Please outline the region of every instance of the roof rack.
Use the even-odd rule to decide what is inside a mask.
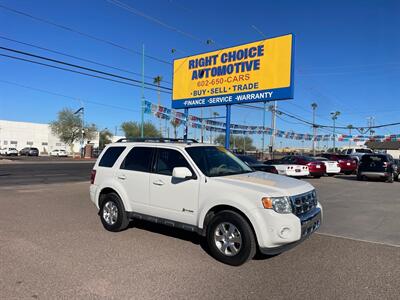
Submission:
[[[198,143],[197,140],[193,139],[173,138],[122,138],[118,140],[117,139],[117,143],[122,142],[150,142],[169,143],[189,143],[187,144],[194,143]]]

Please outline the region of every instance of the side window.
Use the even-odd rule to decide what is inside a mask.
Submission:
[[[165,175],[172,176],[172,172],[175,167],[185,167],[189,168],[192,172],[193,173],[192,169],[187,161],[181,153],[175,150],[169,149],[158,149],[158,152],[156,164],[156,169],[155,173]]]
[[[128,154],[125,159],[121,165],[121,169],[124,169],[134,171],[145,172],[149,172],[154,150],[154,148],[144,147],[134,147]]]
[[[349,148],[346,153],[347,154],[351,154],[352,152],[351,148],[350,150]]]
[[[99,163],[99,166],[102,167],[112,167],[118,158],[125,149],[125,147],[109,147],[102,157]]]

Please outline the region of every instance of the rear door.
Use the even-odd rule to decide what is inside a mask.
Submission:
[[[142,213],[146,213],[149,205],[149,190],[150,170],[155,150],[153,147],[135,146],[129,152],[126,156],[116,174],[117,179],[123,187],[127,194],[132,208],[137,212]]]
[[[155,162],[153,166],[153,172],[150,176],[150,204],[154,215],[162,218],[176,221],[187,224],[196,225],[198,206],[199,181],[192,167],[183,153],[176,149],[158,148],[155,157]],[[172,172],[175,167],[187,167],[194,175],[192,179],[176,179],[172,177]]]

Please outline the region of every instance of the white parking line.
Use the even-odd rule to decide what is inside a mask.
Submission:
[[[389,243],[374,241],[366,240],[357,238],[349,237],[338,235],[326,233],[317,232],[314,234],[325,236],[341,238],[350,240],[363,242],[376,244],[381,245],[389,246],[393,247],[400,248],[400,245],[393,244]]]

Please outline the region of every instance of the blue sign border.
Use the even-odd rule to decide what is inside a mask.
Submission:
[[[289,87],[255,91],[249,92],[225,94],[202,97],[189,98],[178,100],[173,100],[173,92],[171,95],[171,107],[174,109],[182,109],[215,106],[227,105],[242,104],[259,102],[294,99],[294,73],[295,51],[295,35],[291,33],[286,34],[270,37],[248,43],[259,42],[283,36],[292,35],[291,63],[290,78],[290,85]],[[174,59],[173,66],[176,60],[216,51],[220,51],[245,44],[244,43],[210,51],[195,54]],[[252,99],[248,100],[237,100],[237,96],[246,97],[246,95],[253,95],[258,96],[256,100]],[[218,98],[224,98],[226,101],[216,101]],[[172,68],[172,79],[174,76],[174,68]],[[228,103],[225,99],[230,97],[230,101]],[[189,104],[184,102],[190,102],[198,104]],[[266,96],[272,92],[271,97]],[[260,97],[262,93],[265,97]]]

